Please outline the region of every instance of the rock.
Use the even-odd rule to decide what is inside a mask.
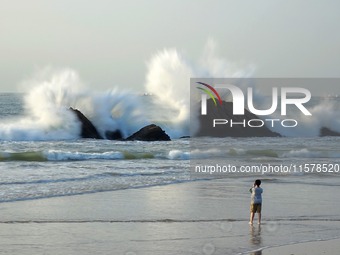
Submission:
[[[150,141],[169,141],[171,140],[169,136],[166,134],[164,130],[163,130],[158,126],[154,124],[150,124],[150,125],[144,127],[127,138],[126,140],[131,140]]]
[[[239,124],[233,125],[231,128],[229,123],[224,125],[218,125],[213,128],[212,125],[214,119],[227,119],[229,122],[231,118],[235,122],[243,122],[244,119],[247,122],[252,119],[259,119],[259,117],[245,109],[244,115],[233,115],[233,103],[229,102],[222,102],[222,105],[215,106],[212,100],[210,98],[207,102],[207,115],[199,115],[199,119],[200,127],[198,132],[195,136],[202,136],[225,137],[280,137],[281,135],[268,129],[266,126],[258,127],[254,127],[244,126]],[[260,125],[257,121],[254,125]]]
[[[84,138],[103,139],[103,137],[99,134],[97,130],[90,120],[85,116],[78,110],[71,107],[69,109],[75,113],[78,119],[81,123],[81,137]]]
[[[120,130],[110,131],[105,131],[105,137],[110,140],[130,140],[153,141],[171,141],[170,137],[158,126],[154,124],[146,126],[141,129],[126,139],[124,139]],[[71,107],[69,109],[75,113],[78,119],[81,123],[81,137],[83,138],[104,139],[99,133],[96,128],[88,118],[82,113],[78,110]]]
[[[322,127],[320,130],[320,135],[321,137],[328,136],[340,136],[340,133],[332,130],[326,127]]]
[[[111,140],[123,140],[123,138],[122,134],[120,130],[116,130],[114,131],[106,131],[105,133],[106,139]]]

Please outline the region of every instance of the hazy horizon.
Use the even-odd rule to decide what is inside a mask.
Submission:
[[[225,60],[241,69],[254,68],[253,77],[340,77],[339,55],[340,51],[340,36],[338,32],[340,21],[338,13],[340,2],[333,0],[319,1],[315,0],[307,1],[295,0],[283,1],[249,1],[183,1],[177,0],[166,2],[153,0],[147,1],[112,1],[104,0],[93,2],[86,2],[78,0],[69,1],[33,0],[28,2],[14,1],[2,1],[0,13],[1,38],[0,43],[1,54],[0,63],[0,92],[23,92],[22,83],[44,68],[49,67],[57,69],[70,68],[76,71],[87,86],[101,90],[107,90],[115,87],[144,92],[148,62],[158,51],[169,48],[179,50],[191,63],[199,60],[209,40],[213,39],[218,46],[218,57]],[[327,94],[340,94],[340,86],[332,88],[312,88],[322,95],[327,89]]]

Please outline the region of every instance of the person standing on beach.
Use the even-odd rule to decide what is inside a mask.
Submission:
[[[254,183],[253,187],[249,190],[251,194],[250,216],[250,219],[249,224],[252,225],[253,223],[254,217],[256,212],[258,215],[258,224],[261,224],[261,218],[262,200],[262,196],[263,190],[260,186],[261,184],[261,180],[256,180]]]

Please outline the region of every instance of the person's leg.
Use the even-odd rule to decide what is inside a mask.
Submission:
[[[259,212],[258,215],[258,224],[261,224],[261,212]]]
[[[253,222],[255,214],[256,213],[252,212],[250,214],[250,219],[249,224],[253,224]]]
[[[262,204],[259,204],[257,208],[258,218],[258,224],[261,224],[261,218]]]

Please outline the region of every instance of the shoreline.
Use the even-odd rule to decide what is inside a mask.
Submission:
[[[37,254],[43,251],[47,254],[88,254],[114,254],[159,255],[175,255],[254,254],[278,254],[275,249],[283,249],[277,246],[299,240],[329,238],[340,229],[340,219],[329,220],[327,216],[311,215],[306,218],[300,218],[299,215],[307,215],[304,210],[308,210],[308,206],[300,208],[300,212],[287,213],[281,201],[271,200],[269,194],[278,194],[284,185],[288,189],[301,189],[300,184],[265,183],[265,199],[263,225],[248,226],[249,206],[248,180],[218,179],[218,180],[187,182],[168,185],[85,194],[5,203],[0,204],[0,240],[1,250],[10,254]],[[323,186],[312,187],[318,193]],[[301,198],[297,196],[296,203],[300,203]],[[275,253],[269,253],[273,248]],[[262,247],[274,247],[266,249]]]

